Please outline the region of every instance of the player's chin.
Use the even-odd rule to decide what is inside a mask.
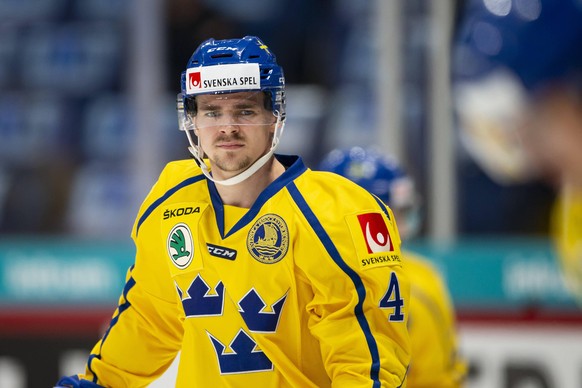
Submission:
[[[214,164],[223,171],[227,173],[238,173],[243,171],[247,169],[252,163],[252,159],[247,156],[242,156],[231,153],[227,153],[226,155],[220,156],[215,159]]]
[[[236,161],[246,158],[245,151],[245,147],[240,146],[236,147],[216,147],[215,152],[216,158],[231,163],[236,163]]]

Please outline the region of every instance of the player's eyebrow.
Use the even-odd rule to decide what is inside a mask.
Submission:
[[[254,102],[243,102],[235,104],[234,107],[238,109],[242,109],[255,108],[260,105],[259,103],[252,101]]]
[[[216,110],[220,109],[220,106],[215,104],[209,103],[203,103],[199,105],[199,109],[204,110]]]
[[[237,103],[232,106],[232,108],[237,109],[246,109],[255,108],[261,105],[257,102],[251,102],[245,101],[243,102]],[[222,105],[210,103],[203,103],[199,105],[199,109],[204,110],[221,110],[224,108]]]

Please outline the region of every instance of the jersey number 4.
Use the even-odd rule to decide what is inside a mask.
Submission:
[[[388,309],[389,308],[394,310],[388,317],[389,321],[396,322],[400,322],[404,321],[404,315],[402,312],[402,308],[404,304],[404,301],[401,296],[399,282],[396,273],[392,272],[390,276],[390,279],[387,291],[380,301],[379,307]]]

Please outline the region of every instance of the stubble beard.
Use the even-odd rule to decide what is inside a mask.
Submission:
[[[237,151],[227,151],[222,155],[216,154],[214,160],[213,160],[215,167],[225,172],[234,172],[241,171],[249,167],[251,163],[250,156],[242,156],[242,160]],[[244,141],[243,137],[239,133],[235,133],[230,136],[222,136],[217,139],[216,142],[233,141]]]
[[[238,161],[234,152],[227,152],[224,157],[217,156],[214,161],[215,166],[219,169],[225,172],[234,172],[241,171],[245,170],[251,165],[252,161],[250,157],[246,156],[239,160]]]
[[[228,173],[239,172],[239,173],[249,168],[256,160],[247,155],[239,156],[237,151],[226,151],[224,155],[215,155],[213,162],[215,168]],[[238,132],[228,137],[226,136],[217,138],[217,142],[232,140],[245,140]],[[274,135],[272,132],[270,135],[270,143]],[[266,150],[261,156],[268,152],[268,150]]]

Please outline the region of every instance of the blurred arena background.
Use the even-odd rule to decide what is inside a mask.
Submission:
[[[139,204],[167,160],[188,158],[186,139],[176,125],[175,96],[179,89],[179,76],[194,48],[204,39],[258,35],[273,49],[285,71],[288,88],[288,122],[279,153],[300,153],[313,168],[327,152],[338,147],[375,145],[398,158],[413,178],[422,198],[423,229],[420,238],[407,246],[431,258],[447,280],[457,312],[462,352],[471,364],[467,387],[541,387],[578,388],[582,386],[582,313],[564,284],[549,236],[550,210],[556,194],[541,181],[505,186],[491,179],[469,156],[460,141],[452,103],[450,79],[451,39],[462,2],[451,0],[321,0],[0,0],[0,388],[49,387],[59,376],[81,372],[87,353],[109,321],[134,253],[129,235]],[[489,0],[495,7],[512,1]],[[171,377],[156,384],[170,387]]]

